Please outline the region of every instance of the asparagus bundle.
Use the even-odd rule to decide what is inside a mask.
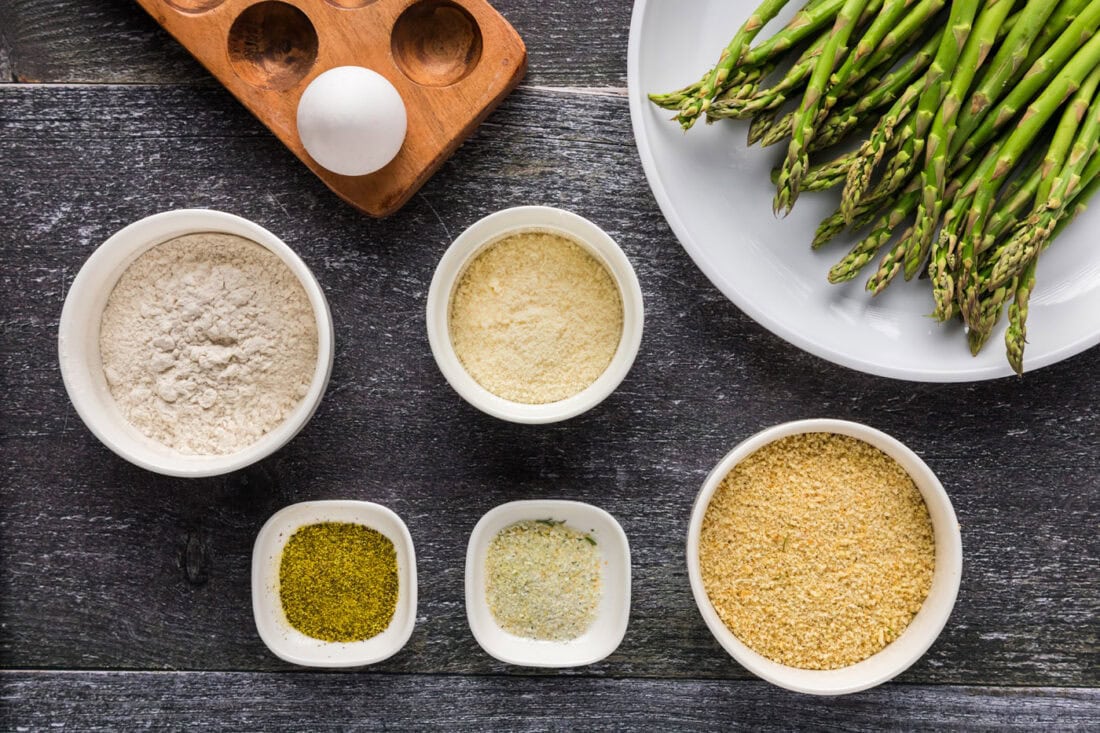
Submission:
[[[773,174],[776,212],[791,210],[801,192],[840,188],[842,201],[836,212],[821,222],[812,244],[819,248],[847,229],[867,232],[828,273],[829,282],[846,282],[871,269],[866,289],[877,295],[900,274],[907,280],[925,271],[932,286],[933,316],[940,321],[962,318],[972,353],[978,353],[1007,309],[1006,352],[1013,370],[1022,374],[1029,297],[1035,284],[1038,258],[1100,185],[1100,0],[809,0],[779,32],[753,46],[762,29],[790,0],[764,0],[723,51],[716,65],[698,81],[673,93],[650,95],[653,103],[673,111],[685,131],[698,120],[748,119],[750,144],[787,144],[787,154]],[[850,152],[829,152],[838,142],[856,148]]]

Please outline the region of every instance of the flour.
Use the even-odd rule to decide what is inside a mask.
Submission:
[[[126,419],[144,435],[185,454],[218,455],[239,452],[279,425],[307,393],[317,362],[317,333],[314,312],[298,279],[274,253],[250,240],[222,233],[202,233],[172,239],[145,252],[127,268],[110,295],[100,323],[100,349],[105,376],[113,396]]]

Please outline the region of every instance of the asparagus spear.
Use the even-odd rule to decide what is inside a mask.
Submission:
[[[779,107],[805,84],[813,69],[817,58],[830,38],[827,32],[817,37],[779,81],[767,89],[758,90],[754,84],[750,93],[733,98],[723,92],[706,111],[708,121],[724,118],[748,118],[759,112]],[[871,0],[860,17],[857,26],[863,26],[874,18],[884,0]],[[739,66],[751,69],[756,68],[753,64],[774,63],[776,59],[772,58],[764,62],[755,61],[757,50],[769,45],[770,41],[757,48],[747,52]],[[840,2],[822,9],[831,12],[815,20],[815,24],[835,19]],[[737,76],[746,75],[750,72],[742,72]],[[791,23],[798,21],[797,16]],[[804,30],[800,25],[797,30]]]
[[[1035,283],[1037,262],[1039,258],[1035,257],[1029,262],[1017,281],[1013,299],[1009,307],[1009,325],[1005,333],[1006,356],[1013,370],[1020,376],[1023,372],[1023,357],[1026,341],[1026,321],[1028,314],[1030,296]]]
[[[753,145],[767,138],[774,128],[774,126],[778,113],[773,111],[759,113],[751,119],[747,139],[748,145]]]
[[[808,143],[813,137],[815,124],[825,92],[825,87],[836,65],[847,50],[847,44],[856,22],[868,4],[868,0],[845,0],[845,4],[838,14],[828,40],[816,63],[799,108],[799,115],[792,127],[792,136],[787,155],[781,168],[773,210],[778,213],[781,209],[789,212],[798,196],[802,177],[808,166]]]
[[[831,114],[821,125],[810,148],[811,152],[837,143],[849,132],[868,117],[875,110],[893,103],[905,89],[915,79],[928,67],[936,51],[943,30],[939,30],[919,49],[897,69],[884,76],[870,89],[862,90],[857,94],[855,102],[847,108]]]
[[[919,199],[919,192],[915,188],[902,194],[895,202],[891,210],[878,221],[870,234],[855,245],[843,259],[831,268],[828,274],[829,283],[846,282],[856,277],[859,273],[876,255],[883,245],[892,238],[898,226],[911,214]]]
[[[864,65],[867,69],[885,65],[892,65],[896,52],[905,46],[906,42],[924,30],[944,6],[946,0],[923,0],[890,29],[877,45],[872,46],[861,38],[852,56],[860,59],[871,53]]]
[[[847,221],[852,222],[859,207],[863,204],[871,183],[874,171],[893,142],[897,128],[906,124],[919,99],[925,83],[923,77],[913,81],[879,120],[867,139],[861,145],[858,159],[849,170],[841,200],[841,211]]]
[[[749,66],[763,63],[770,60],[774,60],[799,43],[816,33],[834,20],[844,0],[820,0],[810,3],[797,12],[782,30],[763,43],[747,51],[740,63]]]
[[[1005,334],[1006,353],[1009,363],[1018,375],[1023,374],[1023,358],[1026,345],[1026,323],[1031,292],[1035,286],[1038,255],[1035,255],[1027,264],[1015,282],[1014,300],[1009,307],[1009,325]],[[1085,203],[1100,187],[1100,165],[1084,188],[1079,193],[1075,207],[1071,212],[1064,213],[1054,230],[1052,237],[1056,237],[1071,220],[1085,208]]]
[[[911,83],[920,77],[935,55],[943,31],[942,28],[935,31],[916,52],[907,59],[895,70],[891,70],[880,78],[872,78],[869,84],[840,96],[841,100],[852,98],[852,103],[846,108],[831,114],[821,123],[809,148],[811,152],[829,147],[838,143],[859,124],[871,120],[870,115],[878,109],[893,104]],[[780,142],[789,137],[795,114],[791,112],[777,120],[773,117],[767,121],[761,120],[755,131],[750,137],[750,144],[759,142],[766,147]]]
[[[707,112],[708,119],[735,118],[750,117],[760,112],[774,109],[782,105],[789,95],[801,87],[811,72],[827,41],[827,35],[822,35],[811,44],[782,78],[769,88],[757,91],[752,95],[735,103],[718,99]]]
[[[988,114],[970,135],[956,137],[958,145],[953,145],[949,155],[970,156],[990,141],[998,130],[1015,118],[1020,110],[1054,79],[1084,45],[1094,38],[1100,25],[1100,2],[1092,0],[1053,43],[1040,56],[1028,69],[1018,83],[999,103],[995,114]]]
[[[1022,68],[1029,69],[1049,47],[1076,19],[1093,0],[1062,0],[1055,4],[1054,10],[1040,31]]]
[[[917,105],[929,84],[937,81],[942,74],[936,68],[942,69],[946,62],[940,54],[940,47],[945,48],[944,54],[949,54],[952,47],[952,38],[947,38],[948,34],[941,30],[937,38],[936,55],[941,64],[938,68],[934,62],[928,73],[915,79],[896,99],[890,110],[880,118],[875,128],[861,147],[861,159],[851,168],[842,197],[842,209],[849,218],[868,194],[874,172],[892,143],[895,134],[900,132],[903,139],[909,139],[916,125],[916,120],[906,117]],[[916,152],[914,143],[913,148],[897,156],[884,176],[884,180],[875,190],[869,203],[878,204],[889,199],[907,178],[915,163],[913,156]],[[1015,25],[1017,16],[1011,16],[1001,26],[997,36],[1009,32]],[[957,46],[960,28],[953,26],[952,35]],[[967,160],[956,168],[961,168]]]
[[[916,168],[919,158],[923,152],[929,126],[947,91],[947,85],[942,81],[957,65],[980,5],[980,0],[953,0],[946,31],[943,35],[937,54],[924,78],[920,98],[917,104],[916,113],[898,133],[903,142],[900,152],[893,157],[877,189],[880,198],[891,194],[902,186]]]
[[[1071,204],[1075,191],[1080,188],[1084,172],[1093,155],[1100,136],[1100,97],[1096,93],[1100,78],[1100,66],[1089,76],[1068,105],[1057,128],[1041,168],[1044,173],[1036,194],[1036,208],[1028,218],[1019,225],[1012,239],[996,256],[986,285],[987,289],[998,287],[1017,275],[1021,266],[1040,250],[1049,239],[1064,209]],[[1061,166],[1056,173],[1052,172],[1053,165]]]
[[[993,247],[1015,223],[1020,216],[1028,213],[1036,199],[1036,195],[1042,178],[1041,169],[1037,161],[1029,166],[1029,173],[1020,175],[1015,181],[1006,188],[1003,198],[990,218],[985,239],[977,247],[978,254],[982,254]]]
[[[919,204],[913,234],[904,253],[904,273],[907,280],[916,273],[926,259],[944,204],[942,197],[948,166],[947,152],[963,100],[979,68],[992,48],[998,32],[1013,6],[1015,0],[990,0],[976,20],[973,32],[969,35],[949,82],[938,111],[933,113],[931,126],[925,146],[925,167],[923,171],[923,194]],[[933,102],[937,96],[928,92],[928,99]]]
[[[970,350],[972,355],[977,355],[988,340],[1001,316],[1005,304],[1009,302],[1016,290],[1017,282],[1013,282],[996,289],[982,297],[978,303],[976,316],[967,330],[967,338]]]
[[[825,190],[841,184],[845,180],[848,168],[855,157],[855,151],[838,156],[827,162],[812,166],[805,174],[803,182],[803,191],[814,191]],[[781,171],[777,168],[772,170],[772,183],[776,182]]]
[[[1026,165],[1028,173],[1023,173],[1014,181],[1006,186],[1003,198],[998,204],[997,210],[991,219],[986,239],[982,247],[991,246],[1020,215],[1026,213],[1032,206],[1041,176],[1038,161],[1034,159]],[[1018,281],[1014,278],[1008,282],[979,295],[976,318],[972,321],[967,331],[968,342],[972,353],[976,355],[987,341],[1000,318],[1005,304],[1013,297]],[[988,277],[988,268],[984,268],[982,277]]]
[[[1029,105],[1022,119],[1009,137],[996,160],[982,168],[964,193],[974,197],[966,222],[966,236],[962,239],[959,254],[960,280],[962,284],[960,307],[965,320],[972,314],[977,301],[978,284],[975,278],[975,243],[983,240],[985,224],[991,204],[1006,176],[1011,172],[1020,156],[1047,122],[1057,111],[1066,98],[1077,89],[1082,78],[1089,80],[1100,71],[1100,36],[1094,36],[1070,60],[1046,90]]]
[[[685,130],[690,129],[699,115],[706,112],[717,92],[725,83],[731,72],[753,40],[764,26],[787,4],[788,0],[763,0],[759,7],[745,22],[734,37],[723,51],[716,66],[702,81],[695,95],[682,101],[677,119]]]
[[[812,249],[819,248],[838,235],[847,227],[857,230],[876,221],[879,215],[880,206],[876,203],[872,205],[860,205],[853,214],[853,218],[850,222],[843,212],[839,209],[820,222],[811,244]],[[916,189],[916,185],[912,185],[904,190],[901,195],[905,195]]]
[[[1004,39],[998,51],[981,78],[965,106],[958,115],[958,128],[962,136],[969,134],[985,114],[1006,90],[1006,85],[1022,66],[1031,48],[1032,44],[1043,28],[1054,7],[1050,0],[1028,0],[1012,30]]]
[[[886,0],[881,4],[881,9],[867,28],[860,33],[858,41],[838,69],[827,78],[826,90],[814,123],[815,128],[825,119],[843,92],[850,88],[850,85],[862,78],[876,64],[868,59],[891,30],[897,32],[897,22],[914,0]],[[883,55],[887,56],[891,49],[883,49]]]

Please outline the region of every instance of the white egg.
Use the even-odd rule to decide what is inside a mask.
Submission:
[[[331,69],[317,76],[304,91],[297,107],[297,125],[299,135],[307,152],[320,165],[335,173],[352,176],[369,174],[381,169],[397,155],[406,136],[407,118],[405,105],[397,89],[383,76],[372,70],[355,66],[344,66]]]

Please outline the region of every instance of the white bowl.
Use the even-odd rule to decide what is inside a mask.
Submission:
[[[959,526],[951,503],[941,483],[927,465],[911,450],[891,436],[867,426],[842,420],[812,419],[779,424],[754,435],[738,445],[718,463],[708,476],[694,503],[687,538],[687,559],[689,578],[695,601],[710,631],[729,654],[752,673],[778,686],[798,692],[821,695],[839,695],[861,691],[885,682],[911,666],[934,642],[945,625],[954,605],[960,584],[962,567],[962,548]],[[914,481],[927,506],[933,527],[935,546],[935,566],[931,590],[920,610],[902,634],[882,650],[859,663],[835,670],[813,670],[799,669],[774,662],[746,646],[726,627],[713,607],[704,587],[699,560],[699,543],[703,519],[712,496],[727,474],[742,460],[768,443],[791,435],[816,432],[835,433],[857,438],[879,449],[898,462]]]
[[[545,206],[524,206],[499,211],[474,223],[455,240],[440,260],[430,286],[427,304],[427,330],[432,353],[446,380],[467,402],[486,413],[511,422],[537,424],[561,421],[585,412],[601,402],[619,385],[629,371],[637,354],[643,332],[644,312],[641,290],[634,270],[625,254],[610,236],[589,220],[567,211]],[[466,268],[484,248],[510,235],[533,230],[556,233],[580,244],[606,268],[617,285],[623,308],[623,329],[619,345],[606,370],[589,386],[577,394],[559,401],[543,404],[523,404],[499,397],[478,384],[464,368],[454,350],[449,329],[450,302],[455,288]]]
[[[626,535],[617,521],[606,511],[582,502],[558,500],[527,500],[503,504],[487,512],[476,525],[471,535],[466,558],[465,597],[468,622],[476,640],[485,651],[498,660],[515,665],[550,668],[572,667],[592,664],[611,654],[621,642],[627,629],[630,609],[631,579],[630,549]],[[581,637],[567,641],[535,640],[514,635],[501,628],[490,611],[486,597],[486,560],[489,544],[502,529],[522,520],[564,520],[567,526],[588,534],[595,540],[603,563],[602,594],[595,621]]]
[[[316,411],[329,380],[333,358],[333,325],[327,303],[319,284],[303,261],[280,239],[261,226],[234,215],[211,210],[187,209],[159,213],[132,223],[110,237],[93,252],[74,279],[63,306],[58,335],[58,354],[65,388],[79,416],[95,436],[116,454],[136,465],[161,474],[186,477],[212,476],[233,471],[262,459],[282,447],[301,430]],[[211,456],[183,454],[144,435],[125,419],[112,396],[103,373],[99,345],[101,316],[108,298],[121,276],[133,261],[154,246],[177,237],[200,232],[222,232],[248,238],[276,254],[298,278],[306,293],[315,314],[319,356],[307,394],[280,425],[246,448],[231,454]]]
[[[399,651],[409,639],[414,628],[417,605],[417,579],[414,546],[407,527],[397,514],[385,507],[371,502],[348,500],[328,500],[293,504],[275,513],[260,530],[254,545],[252,563],[252,606],[258,633],[269,649],[282,660],[303,666],[336,668],[368,665],[384,660]],[[399,587],[395,613],[388,627],[378,635],[359,642],[329,642],[310,637],[294,629],[286,619],[279,595],[278,581],[282,552],[287,541],[300,527],[321,522],[358,523],[378,531],[393,542],[396,552]]]

